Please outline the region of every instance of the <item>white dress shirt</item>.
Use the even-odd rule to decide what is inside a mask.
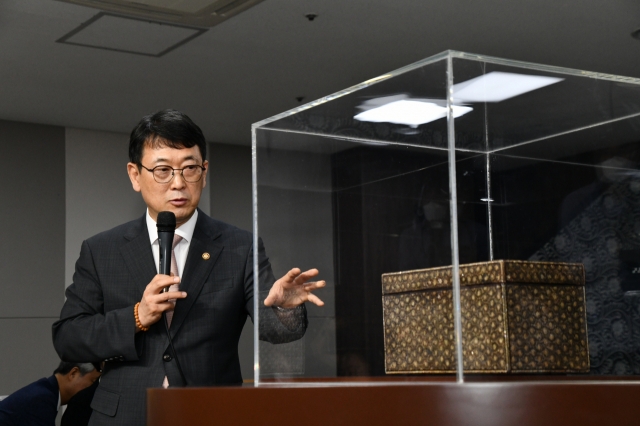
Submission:
[[[175,234],[179,235],[183,238],[177,245],[174,250],[178,271],[178,275],[182,277],[188,253],[189,248],[193,235],[198,215],[198,211],[196,210],[190,219],[175,230]],[[159,245],[156,221],[151,218],[147,208],[146,220],[148,231],[156,268],[159,272]]]

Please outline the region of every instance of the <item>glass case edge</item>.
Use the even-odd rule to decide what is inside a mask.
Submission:
[[[259,345],[259,298],[260,294],[259,290],[260,282],[259,284],[258,249],[258,217],[257,194],[257,149],[256,128],[252,125],[252,150],[251,154],[252,158],[252,211],[253,233],[253,313],[253,322],[254,334],[253,338],[254,352],[254,385],[259,387],[260,381],[260,368]]]
[[[309,135],[351,142],[359,142],[369,144],[389,146],[392,145],[396,145],[406,147],[424,148],[424,145],[406,142],[400,142],[379,140],[368,138],[345,136],[338,135],[327,133],[321,133],[310,131],[305,131],[276,128],[260,128],[260,130],[265,131],[279,132],[296,134]],[[485,152],[464,148],[456,148],[457,151],[464,152],[468,152],[478,154],[485,154]],[[439,147],[430,147],[428,148],[438,151],[447,151],[449,148]]]
[[[640,116],[640,112],[628,115],[607,120],[585,126],[580,127],[537,138],[521,142],[510,146],[497,148],[493,150],[487,152],[487,154],[492,154],[514,148],[537,142],[570,134],[604,125],[626,120]]]
[[[450,218],[452,262],[452,283],[455,343],[456,351],[456,378],[457,383],[464,383],[463,368],[462,332],[461,317],[461,298],[459,272],[457,205],[455,130],[453,111],[454,100],[453,95],[454,78],[453,77],[453,52],[449,52],[447,59],[446,87],[447,93],[447,128],[450,198]]]
[[[370,79],[363,82],[342,90],[297,107],[276,115],[260,121],[253,124],[252,127],[260,127],[283,118],[325,103],[378,83],[401,74],[411,71],[415,69],[444,59],[448,57],[450,51],[446,51],[439,54],[429,57],[406,66]]]
[[[490,56],[470,53],[457,51],[450,51],[451,56],[457,58],[491,63],[500,65],[513,66],[523,68],[534,69],[540,71],[551,72],[598,79],[640,85],[640,79],[638,78],[582,70],[571,68],[532,63],[524,61],[506,59]]]
[[[350,87],[281,113],[252,124],[252,128],[265,126],[270,123],[286,117],[333,100],[399,75],[447,58],[457,58],[470,60],[487,62],[501,65],[521,67],[541,71],[558,73],[583,77],[614,81],[623,83],[640,85],[640,79],[636,78],[596,72],[586,71],[576,69],[531,63],[525,61],[511,60],[490,56],[452,50],[448,50],[429,57],[365,81]]]

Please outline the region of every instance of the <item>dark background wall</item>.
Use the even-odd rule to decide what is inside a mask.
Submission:
[[[60,127],[0,121],[0,157],[3,161],[0,171],[2,202],[0,206],[0,272],[2,279],[0,305],[0,395],[7,394],[38,378],[50,375],[55,367],[56,356],[51,341],[51,325],[58,317],[63,300],[65,261],[65,129]]]
[[[211,216],[246,230],[252,230],[251,196],[252,178],[251,147],[217,144],[209,144],[208,158],[210,163],[209,170],[209,191],[211,203]],[[253,352],[253,327],[251,321],[247,320],[239,342],[240,360],[243,379],[248,380],[253,379],[253,365],[254,361]]]

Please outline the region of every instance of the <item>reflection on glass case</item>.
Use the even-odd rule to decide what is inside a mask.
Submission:
[[[565,369],[575,374],[622,376],[640,374],[640,80],[448,51],[273,117],[253,125],[254,185],[253,189],[254,233],[263,240],[276,277],[293,268],[318,268],[328,287],[316,292],[326,306],[307,305],[308,326],[304,339],[280,345],[261,342],[255,346],[255,379],[258,384],[279,381],[386,376],[385,323],[382,275],[447,266],[451,272],[448,314],[436,320],[418,315],[413,320],[424,324],[419,330],[411,320],[399,320],[398,336],[414,336],[428,342],[416,350],[428,353],[435,351],[432,329],[447,326],[452,334],[450,365],[445,370],[461,379],[473,372],[471,354],[462,344],[477,339],[478,329],[472,326],[486,306],[471,311],[464,301],[464,264],[502,260],[580,264],[584,271],[580,304],[587,329],[581,341],[585,350],[574,357],[577,367]],[[524,328],[511,327],[506,310],[502,338],[508,341],[524,340]],[[534,317],[558,306],[554,303],[528,306]],[[560,291],[552,281],[543,291]]]

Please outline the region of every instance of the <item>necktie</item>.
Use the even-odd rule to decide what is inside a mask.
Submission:
[[[177,264],[174,251],[176,246],[183,238],[175,233],[173,240],[171,259],[171,273],[175,276],[179,276]],[[167,322],[170,327],[174,311],[172,310],[166,312],[166,316]],[[179,284],[174,284],[169,287],[169,291],[177,291],[179,288]],[[165,389],[169,387],[168,379],[165,375],[162,386]],[[168,300],[175,305],[176,301],[175,299]]]
[[[182,237],[176,234],[175,234],[173,239],[171,259],[171,272],[174,276],[179,277],[177,264],[175,256],[175,248],[182,239]],[[170,326],[174,311],[172,310],[166,312],[167,321]],[[179,290],[179,284],[174,284],[169,287],[169,291],[175,291]],[[175,305],[176,301],[175,299],[168,300]]]

